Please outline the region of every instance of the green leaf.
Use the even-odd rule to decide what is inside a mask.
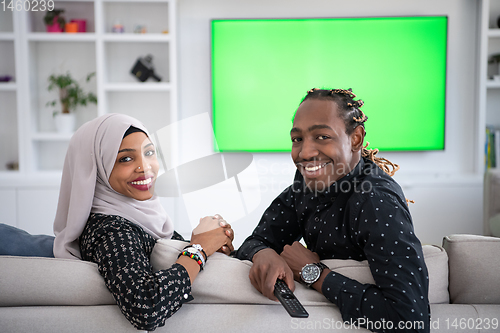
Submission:
[[[97,104],[97,96],[91,92],[87,93],[82,89],[77,81],[73,79],[69,72],[65,74],[55,75],[53,74],[48,77],[49,84],[47,89],[50,91],[58,87],[59,91],[59,101],[62,107],[62,113],[68,113],[75,110],[79,106],[86,106],[90,103]],[[89,82],[90,79],[95,76],[95,71],[86,75],[86,82]],[[46,104],[48,105],[55,106],[56,102],[55,100]]]

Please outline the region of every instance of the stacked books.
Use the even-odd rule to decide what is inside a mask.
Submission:
[[[500,168],[500,128],[497,128],[489,126],[486,129],[485,155],[485,169],[492,168]]]

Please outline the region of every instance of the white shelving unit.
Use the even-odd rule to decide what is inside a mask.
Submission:
[[[9,170],[8,164],[19,162],[19,150],[20,146],[19,142],[18,115],[19,109],[18,102],[20,98],[17,67],[19,66],[17,59],[19,52],[19,44],[16,38],[17,30],[15,18],[12,12],[4,11],[0,11],[0,60],[0,76],[9,76],[13,77],[13,81],[7,82],[0,82],[0,173],[9,175],[16,174],[17,170]]]
[[[9,82],[5,82],[7,83],[0,83],[0,91],[8,91],[15,92],[17,89],[17,84],[15,83]]]
[[[477,170],[484,170],[484,156],[485,126],[492,126],[500,128],[500,80],[493,80],[493,75],[500,75],[499,68],[488,63],[489,57],[494,54],[500,54],[500,28],[497,23],[500,17],[500,1],[494,0],[481,0],[479,39],[479,82],[478,86],[479,106],[479,113],[477,125],[478,150],[477,163]]]
[[[54,175],[54,185],[58,183],[66,151],[71,135],[56,133],[52,115],[54,108],[46,106],[47,102],[57,98],[57,92],[47,90],[49,75],[70,72],[75,79],[80,80],[85,90],[94,92],[98,98],[98,105],[77,109],[77,126],[100,115],[113,112],[127,114],[139,119],[152,132],[177,120],[176,33],[176,0],[94,0],[67,0],[55,2],[57,9],[65,9],[63,15],[67,22],[72,19],[86,19],[87,33],[46,33],[43,21],[44,12],[0,12],[0,76],[9,75],[15,78],[14,82],[0,84],[0,178],[8,183],[13,183],[22,178],[36,179],[38,175]],[[156,74],[162,78],[162,82],[140,82],[129,72],[137,59],[152,54]],[[113,24],[119,21],[125,28],[125,32],[121,34],[111,32]],[[19,165],[19,171],[6,171],[6,164],[16,161]],[[90,72],[96,72],[96,78],[85,84],[84,79]],[[146,33],[133,33],[136,25],[146,26]]]
[[[44,12],[20,12],[0,11],[0,76],[8,75],[15,78],[12,82],[0,83],[0,197],[2,216],[0,222],[19,227],[33,234],[52,234],[52,226],[58,199],[61,171],[71,134],[56,133],[52,114],[53,108],[46,107],[46,103],[58,98],[56,91],[49,92],[47,78],[52,74],[63,74],[69,71],[75,79],[80,80],[85,90],[94,92],[98,98],[98,104],[77,110],[77,127],[98,116],[113,112],[127,114],[141,120],[151,133],[177,120],[176,23],[176,0],[65,0],[55,2],[57,9],[64,9],[65,20],[86,19],[86,33],[46,33],[43,21]],[[137,58],[152,54],[157,75],[163,78],[162,82],[139,82],[129,73]],[[117,19],[125,28],[125,34],[111,33],[111,27]],[[132,33],[136,24],[146,25],[147,32],[142,34]],[[96,77],[88,85],[84,81],[89,72],[96,72]],[[19,165],[19,170],[7,170],[7,164],[15,162]]]
[[[14,36],[13,32],[0,32],[0,41],[13,41],[15,39]],[[7,14],[2,14],[5,15]]]

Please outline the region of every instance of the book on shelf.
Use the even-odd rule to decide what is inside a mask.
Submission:
[[[486,129],[485,155],[485,169],[492,168],[500,168],[500,127],[487,126]]]

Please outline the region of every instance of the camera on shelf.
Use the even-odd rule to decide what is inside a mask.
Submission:
[[[150,78],[150,77],[159,82],[159,81],[163,80],[159,76],[155,74],[154,68],[152,64],[152,55],[146,55],[148,56],[138,58],[131,71],[131,72],[139,81],[144,82]]]

